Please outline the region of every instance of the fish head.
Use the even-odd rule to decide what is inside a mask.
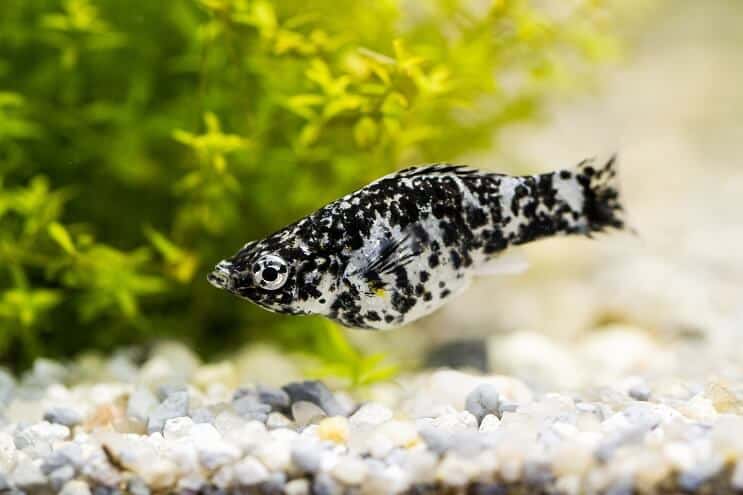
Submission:
[[[206,279],[214,286],[248,300],[270,311],[288,314],[308,314],[316,312],[317,300],[321,298],[317,286],[321,278],[316,257],[308,249],[291,242],[287,242],[278,235],[264,240],[249,242],[233,256],[219,262]]]

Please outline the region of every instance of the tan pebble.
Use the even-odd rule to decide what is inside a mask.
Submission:
[[[319,423],[317,433],[319,438],[337,443],[346,443],[349,435],[349,426],[347,418],[340,416],[335,416],[333,417],[325,418]]]

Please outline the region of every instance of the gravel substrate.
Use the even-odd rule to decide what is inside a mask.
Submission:
[[[354,399],[317,381],[296,381],[279,386],[248,384],[243,374],[267,358],[255,357],[247,369],[243,360],[202,366],[185,348],[170,344],[160,347],[143,363],[124,353],[105,361],[90,358],[68,366],[39,360],[33,370],[17,382],[7,373],[0,374],[0,396],[3,410],[0,425],[0,492],[78,495],[113,493],[285,493],[289,494],[394,493],[588,493],[677,492],[718,493],[743,490],[743,391],[720,379],[706,382],[650,382],[635,377],[613,387],[588,388],[576,394],[542,393],[508,376],[478,376],[450,370],[430,371],[365,390],[368,400]],[[273,371],[290,370],[291,364],[276,361]]]

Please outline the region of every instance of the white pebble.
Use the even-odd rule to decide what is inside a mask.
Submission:
[[[310,491],[310,484],[308,480],[303,478],[292,480],[285,485],[284,489],[285,495],[309,495]]]
[[[182,417],[173,418],[166,420],[163,431],[163,435],[166,440],[173,440],[186,437],[190,434],[193,424],[193,420],[189,417],[186,416]]]
[[[317,421],[326,416],[325,411],[315,404],[307,401],[297,401],[291,406],[293,420],[300,426],[304,426]]]
[[[332,470],[332,475],[338,480],[347,485],[358,485],[362,483],[367,473],[367,468],[364,462],[356,458],[346,456],[339,459]]]
[[[479,431],[484,433],[493,431],[497,430],[500,425],[501,421],[498,417],[493,414],[487,414],[483,419],[479,427]]]
[[[349,419],[351,426],[355,428],[362,427],[360,428],[375,426],[379,425],[393,418],[393,412],[386,406],[376,403],[367,403],[358,409]]]
[[[268,469],[259,461],[251,457],[247,457],[234,465],[234,474],[237,481],[242,485],[247,486],[256,485],[268,479],[269,475]]]
[[[89,486],[85,482],[76,480],[71,480],[64,485],[58,495],[90,495],[91,493]]]
[[[0,472],[5,473],[11,472],[14,469],[18,455],[16,449],[14,441],[12,436],[5,432],[0,432]]]

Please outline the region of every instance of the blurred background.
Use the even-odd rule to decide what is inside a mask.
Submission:
[[[220,359],[243,347],[271,362],[290,355],[299,368],[361,384],[390,378],[402,369],[444,364],[515,373],[537,386],[579,387],[610,373],[689,371],[734,357],[741,344],[743,267],[742,163],[743,5],[733,0],[663,2],[659,0],[456,0],[351,2],[339,10],[335,2],[236,0],[183,0],[129,3],[112,0],[4,0],[0,5],[0,364],[23,370],[38,356],[65,358],[94,355],[175,339],[206,360]],[[524,275],[483,280],[439,312],[408,328],[382,334],[342,330],[320,319],[274,315],[210,287],[204,279],[208,269],[249,240],[259,238],[394,169],[427,162],[452,161],[510,173],[537,173],[574,165],[582,158],[619,152],[624,197],[638,235],[612,234],[593,239],[555,239],[528,246],[531,269]]]

